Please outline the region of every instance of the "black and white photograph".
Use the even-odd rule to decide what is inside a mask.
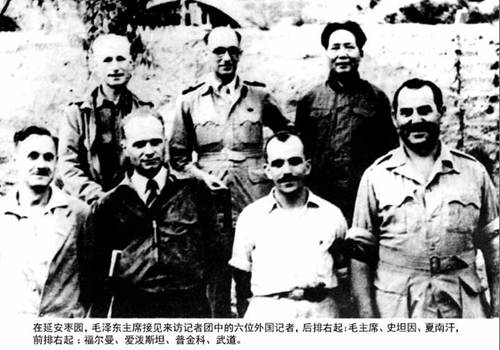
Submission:
[[[385,349],[403,346],[498,349],[500,304],[499,189],[499,97],[500,11],[496,0],[0,0],[0,348],[61,349],[181,347],[211,348],[226,345],[241,349],[284,346],[326,348],[334,345],[364,347],[379,341]]]

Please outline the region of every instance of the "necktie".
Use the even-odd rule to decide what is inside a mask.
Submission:
[[[147,198],[146,200],[146,204],[149,208],[155,200],[158,195],[158,185],[156,181],[152,179],[149,179],[146,188],[146,192],[149,193]]]

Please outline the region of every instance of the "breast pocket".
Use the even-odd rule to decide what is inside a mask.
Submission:
[[[261,117],[261,109],[256,106],[248,105],[243,105],[237,111],[235,118],[234,125],[237,127],[233,129],[235,136],[235,142],[238,143],[256,145],[261,145],[263,138],[263,125]]]
[[[387,191],[379,196],[379,203],[381,223],[381,231],[391,234],[405,234],[415,232],[422,223],[417,219],[422,216],[419,213],[421,209],[416,196],[413,192],[409,190],[398,192],[397,189],[393,191]]]
[[[479,221],[480,211],[480,199],[478,193],[468,193],[458,192],[456,193],[450,193],[445,196],[445,224],[449,232],[466,233],[473,233],[476,229]]]

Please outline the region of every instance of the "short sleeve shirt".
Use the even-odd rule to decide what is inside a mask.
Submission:
[[[335,242],[344,238],[347,228],[347,224],[340,210],[332,204],[309,192],[308,200],[302,212],[298,215],[292,215],[279,207],[272,192],[267,196],[258,200],[244,209],[237,222],[232,258],[228,264],[241,270],[251,272],[251,291],[256,296],[261,296],[288,291],[298,288],[314,287],[324,283],[326,288],[333,288],[337,286],[337,280],[333,270],[334,262],[330,249]]]

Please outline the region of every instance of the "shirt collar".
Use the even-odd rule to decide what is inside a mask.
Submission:
[[[410,161],[404,146],[402,144],[392,152],[392,156],[385,162],[386,169],[391,169],[400,174],[412,179],[419,178],[414,174],[414,170],[410,163]],[[439,154],[436,160],[435,172],[444,174],[452,172],[456,172],[459,173],[449,147],[442,143],[440,143],[439,150]]]
[[[99,108],[103,105],[105,101],[107,101],[114,104],[115,103],[109,100],[109,99],[105,97],[104,93],[102,91],[102,85],[99,85],[98,87],[93,90],[88,99],[83,102],[81,107],[82,109],[87,108],[93,108],[93,104],[95,103],[95,108]],[[131,94],[129,90],[125,88],[119,99],[118,104],[119,105]]]
[[[265,197],[264,198],[264,204],[266,208],[266,212],[270,213],[276,209],[280,207],[275,197],[275,194],[276,188],[273,188],[269,195]],[[307,198],[305,206],[308,208],[319,208],[320,204],[319,197],[314,194],[313,192],[306,188],[307,192]]]
[[[343,85],[339,83],[338,75],[335,73],[331,71],[329,75],[328,79],[325,84],[329,86],[335,91],[343,90],[347,89],[351,89],[358,86],[361,79],[359,73],[357,71],[350,74],[350,79],[345,81]]]
[[[19,204],[19,190],[15,188],[7,194],[4,198],[4,207],[1,214],[13,214],[19,217],[28,217],[28,215]],[[44,214],[50,212],[57,208],[64,207],[68,206],[68,200],[66,196],[60,189],[53,185],[50,186],[51,194],[49,200],[44,210]]]
[[[147,184],[149,180],[148,178],[134,171],[130,178],[130,182],[133,188],[139,193],[145,193],[147,189]],[[158,188],[159,192],[161,192],[166,183],[168,175],[168,170],[163,166],[158,173],[153,179],[158,184]]]
[[[216,92],[214,93],[220,94],[220,92],[223,86],[229,89],[230,93],[230,95],[233,95],[239,91],[241,87],[240,79],[238,75],[235,76],[235,77],[229,84],[223,85],[214,73],[210,73],[207,79],[207,83],[208,83],[203,94],[205,95],[206,94]]]

